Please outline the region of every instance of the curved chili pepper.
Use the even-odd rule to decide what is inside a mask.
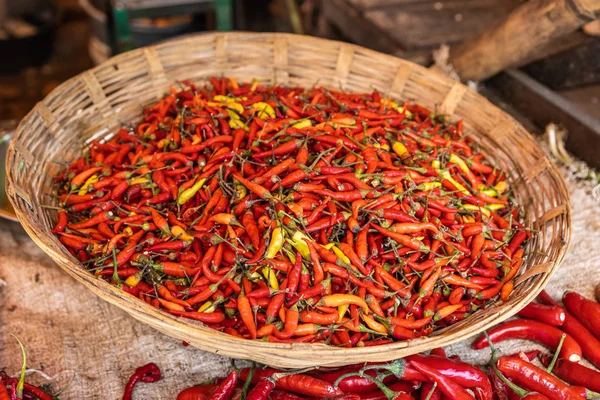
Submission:
[[[155,382],[161,379],[161,375],[160,370],[154,363],[150,363],[136,369],[134,374],[130,377],[126,385],[123,397],[123,400],[131,400],[132,396],[133,390],[138,381],[149,383]]]
[[[557,347],[564,333],[559,329],[537,321],[524,319],[516,319],[501,324],[493,328],[487,332],[492,343],[497,343],[509,339],[523,339],[537,341],[551,348]],[[580,361],[582,352],[579,345],[571,336],[567,335],[564,340],[560,353],[562,358],[572,361]],[[485,336],[481,336],[471,345],[475,349],[480,349],[490,346]]]

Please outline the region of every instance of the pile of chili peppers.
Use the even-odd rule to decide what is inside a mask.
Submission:
[[[188,388],[179,393],[176,400],[292,400],[315,399],[358,400],[429,400],[433,399],[468,400],[575,400],[600,398],[600,373],[579,363],[581,352],[593,365],[600,366],[600,305],[575,293],[566,293],[562,299],[566,310],[557,304],[544,292],[537,298],[544,304],[532,303],[519,313],[529,319],[515,319],[491,329],[486,337],[478,338],[472,346],[476,349],[507,339],[521,338],[541,342],[555,351],[553,358],[537,350],[498,357],[497,350],[493,349],[491,362],[484,366],[477,366],[461,361],[458,356],[447,356],[443,349],[434,349],[428,354],[414,355],[387,363],[364,363],[335,369],[326,368],[298,371],[282,371],[266,367],[257,369],[247,368],[233,371],[223,380]]]
[[[123,128],[103,144],[94,140],[87,151],[54,180],[61,205],[54,234],[88,270],[146,302],[174,315],[193,319],[234,336],[277,342],[323,342],[346,347],[379,345],[431,334],[434,330],[453,324],[500,297],[506,302],[513,288],[513,280],[523,261],[523,243],[531,236],[521,223],[504,174],[484,159],[473,140],[463,133],[462,121],[454,124],[418,105],[391,101],[378,93],[349,94],[321,88],[265,87],[255,82],[240,85],[232,78],[211,78],[209,86],[201,89],[188,82],[143,111],[143,120],[134,127]]]
[[[16,378],[12,378],[0,371],[0,400],[54,400],[54,397],[42,389],[29,383],[20,380]]]

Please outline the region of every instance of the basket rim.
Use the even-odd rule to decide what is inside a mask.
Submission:
[[[557,256],[551,260],[554,265],[543,278],[543,283],[537,291],[532,291],[510,307],[501,307],[495,312],[470,325],[463,327],[452,335],[442,335],[447,328],[436,331],[430,336],[404,341],[396,341],[385,345],[370,347],[341,348],[320,343],[278,343],[255,341],[237,337],[221,332],[215,331],[192,320],[174,316],[126,294],[107,282],[98,279],[81,265],[66,257],[55,249],[46,245],[41,233],[44,229],[36,227],[25,218],[28,213],[19,205],[12,187],[14,183],[10,174],[5,183],[8,196],[15,210],[18,220],[31,238],[54,260],[59,259],[68,267],[58,264],[62,269],[106,301],[123,309],[137,319],[133,312],[140,313],[168,325],[172,328],[180,331],[192,329],[202,334],[209,333],[219,335],[219,339],[226,345],[249,347],[262,350],[309,350],[316,354],[321,351],[349,355],[373,354],[375,349],[379,353],[414,347],[427,347],[431,342],[439,346],[445,346],[468,338],[480,333],[485,329],[514,315],[542,290],[563,260],[571,243],[571,209],[569,196],[564,178],[555,164],[551,162],[546,153],[541,148],[550,174],[559,179],[559,184],[566,195],[564,201],[566,224],[569,232],[558,252]],[[205,32],[134,50],[114,56],[98,65],[71,78],[62,83],[50,92],[48,96],[79,81],[84,73],[97,71],[135,54],[142,54],[145,48],[159,48],[173,42],[191,40],[200,37],[230,37],[249,36],[274,39],[280,37],[307,42],[339,44],[393,60],[398,60],[398,57],[345,42],[289,33],[251,32],[237,31],[235,32]],[[9,146],[8,153],[15,152],[16,143],[22,136],[27,134],[25,125],[36,111],[42,100],[19,122],[15,136]],[[472,93],[479,100],[487,103],[508,119],[526,132],[530,141],[535,142],[530,133],[516,120],[478,93]],[[407,60],[401,60],[413,68],[427,74],[433,74],[445,81],[453,81],[439,71],[428,69]],[[7,171],[14,167],[8,164],[9,157],[5,159]],[[492,305],[497,308],[499,300]],[[31,201],[39,202],[37,198]]]

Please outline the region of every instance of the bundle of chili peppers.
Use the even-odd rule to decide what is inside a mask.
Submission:
[[[259,369],[247,368],[232,372],[224,380],[188,388],[179,393],[177,400],[299,400],[303,399],[386,400],[438,399],[465,400],[516,400],[520,398],[531,400],[575,400],[600,398],[600,373],[579,363],[582,353],[593,365],[600,366],[600,305],[577,294],[568,292],[563,296],[564,310],[544,292],[537,298],[544,304],[532,303],[519,313],[529,319],[515,319],[492,328],[487,335],[476,340],[472,346],[476,349],[504,340],[518,338],[541,342],[555,351],[553,358],[539,351],[521,352],[508,356],[497,357],[497,350],[493,349],[491,361],[484,367],[462,362],[458,356],[447,356],[443,349],[434,349],[428,354],[414,355],[387,363],[368,363],[333,369],[325,368],[296,372],[287,372],[265,367]],[[538,356],[543,367],[533,362]]]
[[[215,329],[240,337],[278,342],[323,342],[346,347],[377,345],[422,336],[459,321],[499,297],[507,301],[513,287],[513,280],[523,261],[523,243],[531,236],[519,221],[518,207],[512,203],[506,176],[483,158],[472,139],[463,134],[462,121],[454,124],[416,104],[399,104],[377,93],[349,94],[321,88],[266,87],[254,82],[240,85],[232,78],[212,78],[209,86],[201,89],[190,83],[143,110],[143,120],[134,127],[124,128],[104,143],[93,140],[88,150],[54,180],[61,205],[54,234],[88,270],[146,302],[174,315],[198,320]]]

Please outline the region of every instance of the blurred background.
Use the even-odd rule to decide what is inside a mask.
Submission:
[[[461,46],[471,48],[483,45],[479,40],[485,32],[529,1],[548,7],[553,4],[595,4],[597,0],[445,0],[441,1],[425,0],[0,0],[0,121],[19,120],[41,99],[63,81],[121,52],[194,32],[218,30],[236,30],[292,32],[352,42],[380,51],[396,55],[426,66],[437,63],[437,68],[452,75],[452,52]],[[513,115],[521,113],[532,131],[552,121],[562,124],[571,132],[567,147],[596,166],[600,163],[597,151],[600,147],[600,21],[596,17],[579,13],[577,23],[568,22],[569,15],[555,16],[555,32],[546,39],[530,38],[536,44],[513,61],[498,64],[492,74],[470,74],[478,59],[463,62],[459,77],[486,82],[477,88],[492,100],[510,108]],[[520,44],[509,42],[492,44],[501,49]],[[532,20],[521,23],[538,24],[532,14]]]

